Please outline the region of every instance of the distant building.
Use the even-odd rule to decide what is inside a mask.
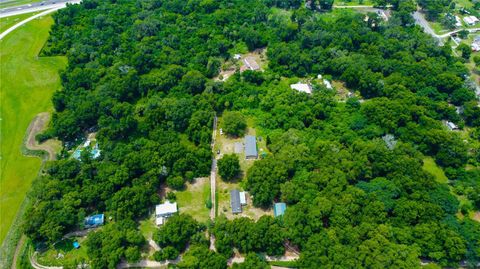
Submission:
[[[254,136],[249,135],[245,136],[245,151],[246,159],[257,159],[258,157],[258,155],[256,143],[256,137]]]
[[[104,224],[104,214],[96,214],[98,215],[94,215],[86,217],[84,222],[85,228],[92,228],[97,227]]]
[[[284,215],[286,208],[286,204],[282,202],[283,203],[275,203],[274,206],[274,217],[276,217]]]
[[[246,192],[242,191],[243,192],[239,192],[240,202],[240,203],[242,206],[247,204],[246,199]]]
[[[297,84],[292,84],[291,83],[290,88],[297,91],[302,92],[309,94],[313,93],[312,92],[312,88],[309,84],[301,83],[295,83]]]
[[[323,83],[327,89],[333,89],[333,86],[332,85],[328,80],[324,79],[323,78]]]
[[[479,22],[479,19],[475,16],[467,16],[463,18],[464,22],[468,25],[470,26],[474,25]]]
[[[242,209],[240,199],[240,194],[239,190],[235,189],[230,191],[230,202],[233,215],[234,214],[242,213]]]
[[[459,17],[460,16],[456,16],[455,14],[455,19],[456,23],[455,21],[455,27],[461,27],[462,25],[461,21]]]
[[[459,129],[457,125],[452,122],[448,121],[446,121],[446,126],[451,130],[457,130]]]
[[[156,225],[163,225],[163,224],[167,218],[178,212],[177,206],[177,202],[172,203],[167,200],[165,203],[157,205],[156,208],[155,214],[156,220]]]
[[[232,57],[236,60],[237,60],[241,59],[241,55],[240,54],[236,54]]]
[[[244,60],[244,62],[246,66],[249,70],[256,71],[254,70],[259,70],[260,68],[258,64],[254,58],[252,57],[246,57]]]

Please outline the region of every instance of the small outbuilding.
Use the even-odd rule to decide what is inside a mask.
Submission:
[[[92,228],[97,227],[104,224],[104,214],[96,214],[98,215],[94,215],[86,217],[84,222],[85,228]]]
[[[275,203],[274,206],[274,217],[276,217],[284,215],[286,208],[286,204],[282,202],[280,203]]]
[[[242,206],[247,204],[246,199],[246,192],[243,191],[239,193],[240,199],[240,203]]]
[[[234,214],[242,213],[242,209],[240,199],[240,191],[236,189],[230,191],[230,202],[233,215]]]
[[[246,159],[256,159],[258,158],[258,154],[256,142],[256,137],[251,135],[247,135],[246,137],[245,135],[245,153]]]
[[[463,18],[464,22],[468,25],[470,26],[474,25],[479,22],[479,19],[475,16],[471,15],[473,16],[467,16]]]
[[[312,88],[309,84],[301,83],[295,83],[297,84],[292,84],[291,83],[290,88],[297,91],[302,92],[309,94],[313,93],[312,92]]]
[[[446,121],[446,125],[449,129],[453,131],[453,130],[457,130],[459,129],[457,125],[450,121]]]
[[[165,203],[157,205],[156,208],[155,213],[156,221],[156,225],[163,225],[163,224],[167,218],[178,212],[177,206],[177,202],[171,203],[168,199]]]
[[[253,57],[247,56],[244,60],[245,65],[248,69],[253,71],[261,69],[260,68],[260,67],[256,61]]]

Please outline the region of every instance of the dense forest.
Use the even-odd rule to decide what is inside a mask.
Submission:
[[[234,268],[264,268],[267,264],[253,253],[283,254],[285,242],[298,248],[301,254],[297,265],[302,268],[418,268],[422,259],[453,267],[464,261],[472,267],[480,261],[480,224],[466,216],[467,212],[480,209],[480,149],[456,132],[447,129],[441,120],[455,122],[473,140],[480,140],[480,110],[474,93],[466,81],[468,70],[452,53],[449,45],[439,46],[411,22],[412,1],[398,1],[394,6],[393,16],[387,23],[374,13],[368,15],[347,11],[324,11],[332,7],[330,1],[321,1],[312,9],[297,0],[137,0],[86,0],[57,12],[50,38],[42,51],[43,55],[67,55],[69,65],[61,74],[62,88],[52,96],[55,109],[51,126],[44,135],[61,139],[65,146],[60,160],[49,163],[30,194],[36,201],[27,211],[24,227],[26,234],[35,241],[53,244],[69,231],[81,228],[84,216],[105,211],[108,220],[106,226],[88,238],[92,268],[113,268],[121,259],[138,260],[145,240],[136,227],[136,222],[147,216],[149,209],[163,198],[158,193],[164,183],[176,189],[196,177],[209,175],[211,165],[211,131],[214,114],[239,114],[254,119],[256,126],[266,133],[267,147],[272,154],[257,162],[246,172],[246,188],[254,196],[254,206],[268,208],[276,201],[285,201],[288,206],[285,216],[277,219],[265,216],[256,221],[245,218],[230,220],[220,217],[207,230],[216,236],[216,252],[209,250],[203,227],[188,216],[180,215],[170,220],[154,238],[164,248],[154,256],[158,260],[170,259],[185,251],[179,268],[225,268],[234,247],[247,256],[245,264],[236,264]],[[268,67],[263,71],[237,72],[224,82],[213,79],[235,53],[245,53],[260,48],[267,48]],[[319,73],[341,82],[357,94],[339,102],[335,92],[315,82],[311,95],[290,90],[289,81],[316,78]],[[69,158],[67,151],[80,143],[89,132],[96,132],[102,154],[97,160],[83,153],[80,160]],[[422,169],[424,156],[431,156],[447,175],[450,184],[436,182],[434,176]],[[470,200],[473,207],[461,207],[457,195]],[[224,178],[233,178],[239,168],[226,169]],[[458,114],[455,106],[463,108]]]

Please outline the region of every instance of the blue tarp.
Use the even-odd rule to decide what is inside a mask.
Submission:
[[[81,246],[80,245],[76,240],[74,243],[73,241],[73,246],[76,250],[77,249]]]
[[[85,219],[85,227],[95,227],[103,224],[104,222],[104,214],[96,214],[98,215],[93,215],[86,218]]]

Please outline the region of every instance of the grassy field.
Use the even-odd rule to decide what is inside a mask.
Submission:
[[[86,244],[85,243],[85,238],[68,238],[70,239],[65,239],[55,244],[54,248],[51,248],[44,252],[38,255],[37,260],[40,264],[44,265],[53,266],[70,266],[88,260]],[[80,248],[74,250],[73,244],[74,240],[80,243]]]
[[[15,24],[34,15],[40,13],[38,12],[31,12],[33,13],[19,14],[21,15],[12,16],[0,19],[0,33],[4,32],[6,30]]]
[[[432,174],[435,178],[437,182],[443,183],[447,183],[448,182],[448,178],[445,175],[443,170],[437,165],[432,157],[425,157],[423,160],[423,169],[428,172]]]
[[[185,190],[175,192],[177,199],[178,208],[180,213],[185,213],[190,215],[196,219],[197,221],[206,223],[209,218],[210,210],[206,206],[206,202],[210,196],[210,178],[206,177],[207,178],[197,178],[193,184],[187,183]]]
[[[49,29],[53,22],[50,16],[46,16],[32,21],[8,35],[1,41],[0,62],[0,110],[1,126],[0,139],[1,143],[0,178],[0,241],[3,241],[17,212],[29,189],[32,181],[38,173],[42,161],[35,157],[26,157],[22,155],[21,148],[27,127],[36,114],[46,111],[52,111],[51,99],[52,92],[60,87],[58,71],[66,65],[66,58],[58,57],[38,58],[38,54],[48,37]]]

